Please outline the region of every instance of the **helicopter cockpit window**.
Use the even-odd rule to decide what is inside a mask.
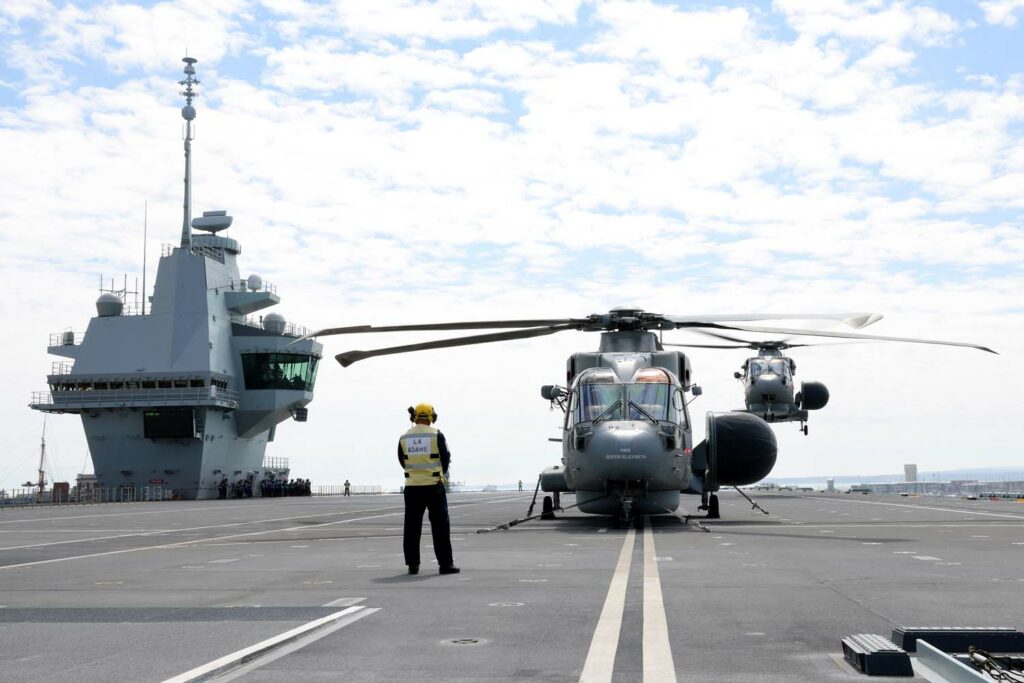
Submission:
[[[669,420],[670,399],[672,386],[666,383],[657,384],[648,382],[627,385],[628,411],[628,420]]]
[[[578,392],[579,399],[578,403],[577,422],[589,422],[599,419],[622,420],[621,385],[613,384],[588,384],[579,384]]]
[[[790,375],[790,366],[787,360],[780,358],[769,360],[769,365],[770,371],[782,377],[786,377]]]
[[[749,361],[749,368],[748,372],[751,377],[755,377],[770,371],[769,366],[767,361],[755,360]]]

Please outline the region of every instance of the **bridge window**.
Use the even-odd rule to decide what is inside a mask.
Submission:
[[[264,353],[262,354],[242,354],[243,371],[246,389],[267,389],[312,391],[315,382],[318,358],[298,354]]]

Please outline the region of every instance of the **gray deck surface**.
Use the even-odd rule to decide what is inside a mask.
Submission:
[[[401,554],[402,498],[397,496],[173,502],[0,511],[0,669],[3,681],[102,680],[162,681],[355,604],[363,608],[363,617],[233,673],[243,681],[578,681],[629,529],[570,510],[554,521],[533,521],[500,533],[476,534],[476,530],[523,516],[531,496],[525,493],[462,493],[449,496],[455,553],[462,575],[437,576],[425,525],[423,574],[407,577]],[[650,517],[672,660],[679,681],[783,681],[868,680],[842,662],[841,638],[858,632],[888,635],[894,625],[1024,626],[1024,505],[1003,501],[827,494],[758,494],[754,498],[772,513],[765,517],[734,493],[722,493],[722,520],[706,522],[710,534],[675,517]],[[613,681],[644,681],[644,533],[636,533],[613,675]],[[698,499],[683,498],[692,513]]]

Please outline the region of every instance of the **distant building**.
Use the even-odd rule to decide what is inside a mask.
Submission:
[[[835,480],[833,479],[827,479],[826,484],[826,490],[829,492],[834,492],[835,490]]]
[[[905,482],[910,483],[917,482],[917,464],[904,464],[905,478]]]
[[[80,474],[76,476],[76,484],[74,488],[73,495],[76,501],[83,501],[90,500],[94,497],[94,493],[98,488],[97,477],[93,474]]]

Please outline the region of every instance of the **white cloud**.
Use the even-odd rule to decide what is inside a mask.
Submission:
[[[470,115],[496,113],[504,111],[503,98],[497,93],[479,89],[465,88],[442,91],[433,91],[424,99],[424,105],[433,108],[448,108]]]
[[[299,31],[318,32],[327,29],[338,30],[361,39],[380,37],[445,41],[470,38],[482,38],[501,30],[528,31],[542,24],[573,24],[581,0],[521,0],[511,3],[500,0],[487,0],[426,2],[415,0],[378,0],[374,2],[363,2],[359,0],[340,0],[328,8],[321,5],[294,0],[263,0],[261,4],[285,19],[288,36],[295,37]]]
[[[276,51],[267,58],[269,83],[287,91],[301,89],[324,92],[348,91],[358,95],[369,95],[386,100],[407,100],[413,88],[437,89],[467,86],[473,82],[472,75],[460,65],[458,55],[447,51],[415,49],[385,54],[366,52],[348,52],[344,43],[335,40],[320,41]]]
[[[904,2],[890,2],[883,0],[868,2],[851,2],[847,0],[774,0],[773,7],[782,13],[793,27],[804,36],[816,39],[832,35],[847,38],[898,44],[908,40],[927,46],[946,44],[959,28],[958,22],[952,17],[931,7]]]
[[[1018,19],[1016,12],[1024,7],[1024,0],[983,0],[979,3],[985,14],[985,18],[988,23],[1012,27],[1016,26]]]

